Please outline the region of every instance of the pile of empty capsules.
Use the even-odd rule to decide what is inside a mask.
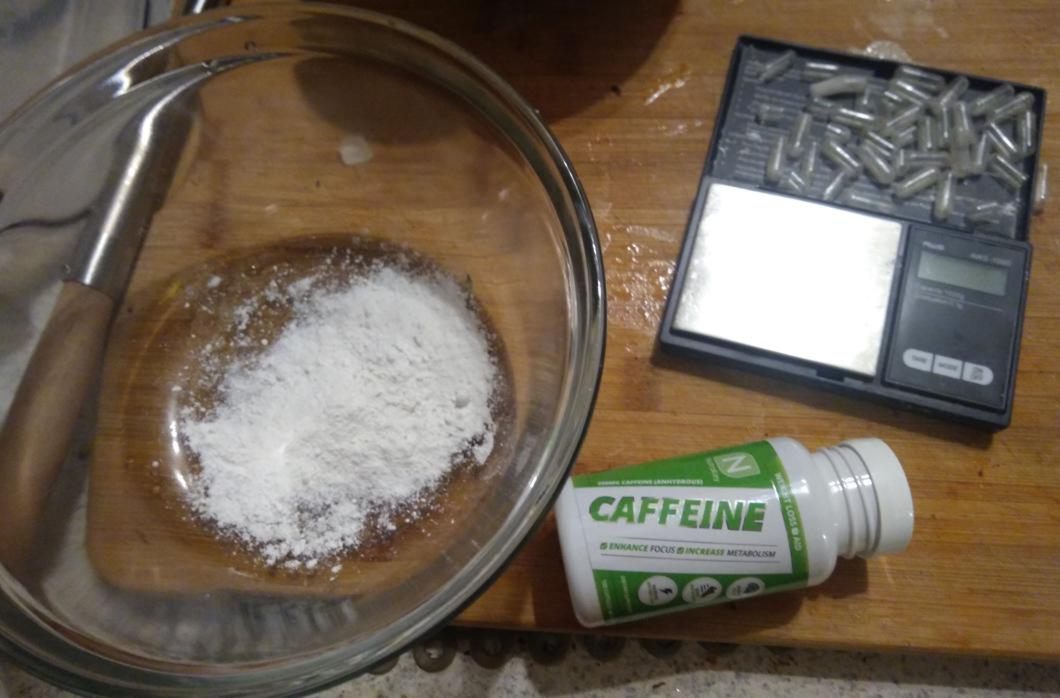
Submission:
[[[961,75],[948,82],[941,76],[913,66],[900,65],[888,83],[846,70],[831,62],[799,61],[803,80],[809,82],[807,101],[787,134],[778,137],[766,162],[766,182],[800,194],[886,212],[892,210],[886,199],[878,200],[847,189],[864,172],[883,193],[889,193],[898,203],[927,190],[933,190],[933,218],[944,222],[955,214],[955,182],[982,176],[994,177],[1017,200],[1028,179],[1024,162],[1036,152],[1034,96],[1005,84],[967,99],[969,80]],[[977,226],[997,225],[1004,202],[972,199],[967,210],[960,211],[966,223]],[[757,79],[767,83],[796,67],[795,51],[788,51],[762,65]],[[754,116],[761,125],[779,125],[784,119],[784,107],[761,101]],[[835,173],[821,193],[810,191],[820,157],[830,162]],[[824,138],[815,138],[810,131],[816,119],[824,124]]]

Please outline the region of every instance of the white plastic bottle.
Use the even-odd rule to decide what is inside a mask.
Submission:
[[[893,451],[879,438],[854,439],[811,453],[797,441],[782,437],[724,449],[573,477],[560,494],[556,510],[562,553],[575,612],[581,624],[590,627],[628,621],[692,607],[818,584],[830,577],[838,557],[866,557],[903,551],[911,539],[914,517],[912,497],[903,469]]]

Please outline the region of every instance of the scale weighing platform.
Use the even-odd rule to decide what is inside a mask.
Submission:
[[[983,198],[1003,201],[1005,216],[979,227],[958,213],[943,222],[933,220],[932,190],[899,202],[864,177],[855,186],[878,202],[870,211],[847,200],[823,201],[818,193],[835,174],[825,167],[803,192],[768,185],[765,178],[772,138],[788,131],[790,122],[771,129],[754,122],[754,105],[766,91],[777,92],[771,98],[807,90],[798,74],[765,85],[750,78],[753,68],[793,47],[764,40],[741,38],[734,56],[723,103],[658,335],[663,351],[726,362],[805,380],[817,385],[996,429],[1009,425],[1031,258],[1026,232],[1031,204],[1030,185],[1015,193],[982,176],[957,187],[954,209],[967,211]],[[884,84],[898,64],[795,47],[799,60],[832,62],[863,69]],[[998,83],[971,78],[973,89],[985,93]],[[1035,88],[1015,88],[1033,91],[1039,111],[1044,107],[1044,92]],[[1036,154],[1023,164],[1035,172]]]

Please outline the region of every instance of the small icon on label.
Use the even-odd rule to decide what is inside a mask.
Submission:
[[[726,597],[733,600],[747,598],[758,594],[765,590],[764,582],[761,579],[753,577],[745,577],[735,581],[730,585],[726,591]]]
[[[970,382],[980,385],[989,385],[993,380],[994,376],[992,371],[989,367],[969,362],[965,362],[962,377],[964,381]]]
[[[715,457],[715,461],[720,471],[725,475],[731,478],[736,479],[744,478],[760,474],[759,466],[751,454],[744,452],[734,452]]]
[[[691,604],[700,604],[710,602],[722,595],[723,585],[716,579],[709,577],[699,577],[687,583],[682,591],[682,597],[685,602]]]
[[[644,605],[657,606],[663,605],[677,598],[677,586],[675,581],[667,576],[655,575],[642,582],[638,590],[638,598]]]

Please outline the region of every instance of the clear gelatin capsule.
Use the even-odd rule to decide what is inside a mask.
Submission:
[[[844,107],[836,107],[830,115],[831,120],[837,123],[862,130],[867,130],[872,128],[876,125],[877,119],[875,115],[870,112],[864,112]]]
[[[1008,160],[995,154],[990,160],[988,167],[990,173],[1012,191],[1018,191],[1027,182],[1027,175],[1020,170],[1015,164]]]
[[[901,65],[896,69],[894,78],[911,83],[932,92],[938,92],[945,84],[945,79],[940,75],[914,66],[906,65]]]
[[[862,163],[872,179],[879,184],[885,186],[890,185],[895,179],[893,169],[883,157],[866,143],[862,143],[859,147],[858,152]]]
[[[890,89],[907,101],[919,105],[925,105],[932,99],[932,95],[908,81],[901,79],[895,79],[890,82]]]
[[[990,151],[991,141],[988,134],[984,132],[979,138],[973,150],[971,165],[971,170],[973,174],[981,174],[985,171]]]
[[[798,172],[791,170],[784,175],[781,183],[783,188],[793,192],[801,194],[805,192],[807,188],[807,182]]]
[[[952,142],[957,145],[964,146],[971,144],[975,138],[975,134],[968,111],[968,107],[966,103],[961,101],[957,101],[951,106],[952,120]]]
[[[950,168],[957,177],[962,179],[974,174],[973,169],[973,153],[970,146],[966,145],[959,145],[955,143],[950,146],[948,162]]]
[[[1041,213],[1044,209],[1048,194],[1048,167],[1046,163],[1042,162],[1039,166],[1035,179],[1032,200],[1032,211],[1035,213]]]
[[[996,123],[992,123],[987,126],[985,133],[991,141],[996,152],[1005,158],[1014,159],[1018,154],[1018,149],[1014,140]]]
[[[896,184],[894,188],[894,194],[897,199],[902,200],[910,198],[920,192],[930,187],[936,183],[941,174],[941,169],[935,166],[925,168],[909,176]]]
[[[991,111],[998,106],[1007,101],[1014,95],[1015,91],[1011,85],[1007,84],[1003,84],[973,100],[970,104],[969,111],[972,116],[981,116]]]
[[[780,55],[764,64],[759,75],[760,82],[769,82],[787,72],[793,66],[795,59],[795,54],[794,50],[788,50]]]
[[[1000,222],[1001,207],[999,203],[991,201],[978,203],[965,216],[968,222],[975,224],[996,224]]]
[[[938,115],[937,123],[938,127],[938,136],[937,141],[940,148],[948,146],[951,141],[952,120],[950,109],[944,109]]]
[[[755,112],[755,118],[757,123],[766,126],[774,126],[782,122],[786,111],[780,106],[766,102],[762,102],[757,105]]]
[[[929,109],[936,113],[946,110],[966,93],[969,87],[969,82],[967,78],[963,76],[959,76],[953,80],[934,98],[928,103]]]
[[[828,123],[825,127],[825,138],[843,144],[851,140],[853,133],[848,127],[835,123]]]
[[[1022,92],[991,110],[988,114],[988,121],[995,123],[1017,117],[1032,108],[1034,101],[1033,96],[1027,92]]]
[[[816,117],[823,119],[829,118],[839,105],[824,98],[818,97],[811,97],[805,107],[805,111]]]
[[[897,148],[898,147],[904,147],[912,145],[916,139],[917,128],[915,124],[910,124],[894,134],[893,140]]]
[[[838,64],[820,61],[808,61],[803,65],[802,72],[803,80],[812,82],[824,80],[839,75],[841,69]]]
[[[1028,110],[1021,115],[1016,122],[1017,128],[1017,146],[1021,155],[1026,156],[1033,154],[1035,147],[1036,118],[1034,111]]]
[[[859,174],[862,166],[854,154],[841,145],[833,141],[825,140],[820,149],[822,155],[842,170],[853,177]]]
[[[815,140],[810,140],[804,151],[800,165],[799,172],[807,187],[811,185],[817,169],[817,165],[819,149],[819,143]]]
[[[955,184],[955,178],[953,172],[947,172],[937,181],[933,211],[933,215],[936,220],[943,221],[947,220],[953,212],[953,196]]]
[[[841,168],[826,187],[822,195],[822,199],[826,201],[834,201],[842,190],[853,181],[853,177]]]
[[[889,213],[893,212],[893,206],[890,202],[863,195],[853,191],[848,191],[843,198],[844,202],[855,207],[871,210],[883,213]]]
[[[774,144],[773,148],[767,161],[765,178],[767,182],[774,184],[780,182],[787,146],[787,135],[780,135]]]
[[[896,178],[904,176],[910,167],[908,160],[909,151],[902,149],[898,149],[895,154],[892,161],[892,169]]]
[[[872,144],[877,147],[882,151],[890,155],[896,150],[896,145],[885,137],[875,132],[869,132],[865,134],[865,141]]]
[[[864,92],[868,85],[868,79],[864,76],[846,74],[848,75],[838,75],[812,84],[809,89],[811,96],[818,97],[828,97],[845,94],[859,94]]]
[[[859,94],[858,94],[855,100],[855,109],[859,111],[868,112],[874,111],[874,104],[876,100],[877,92],[869,87]]]
[[[787,155],[793,158],[797,158],[801,156],[805,149],[809,139],[813,118],[809,113],[802,112],[796,119],[792,127],[787,144]]]
[[[915,124],[922,111],[922,105],[914,104],[902,109],[884,122],[882,132],[889,134],[894,134],[910,126]]]
[[[936,138],[937,134],[936,120],[933,116],[924,114],[917,123],[917,146],[920,151],[928,151],[935,150],[938,146]]]
[[[948,165],[949,161],[949,156],[946,152],[940,151],[913,151],[908,153],[906,160],[909,166],[914,168],[933,167],[942,167]]]

